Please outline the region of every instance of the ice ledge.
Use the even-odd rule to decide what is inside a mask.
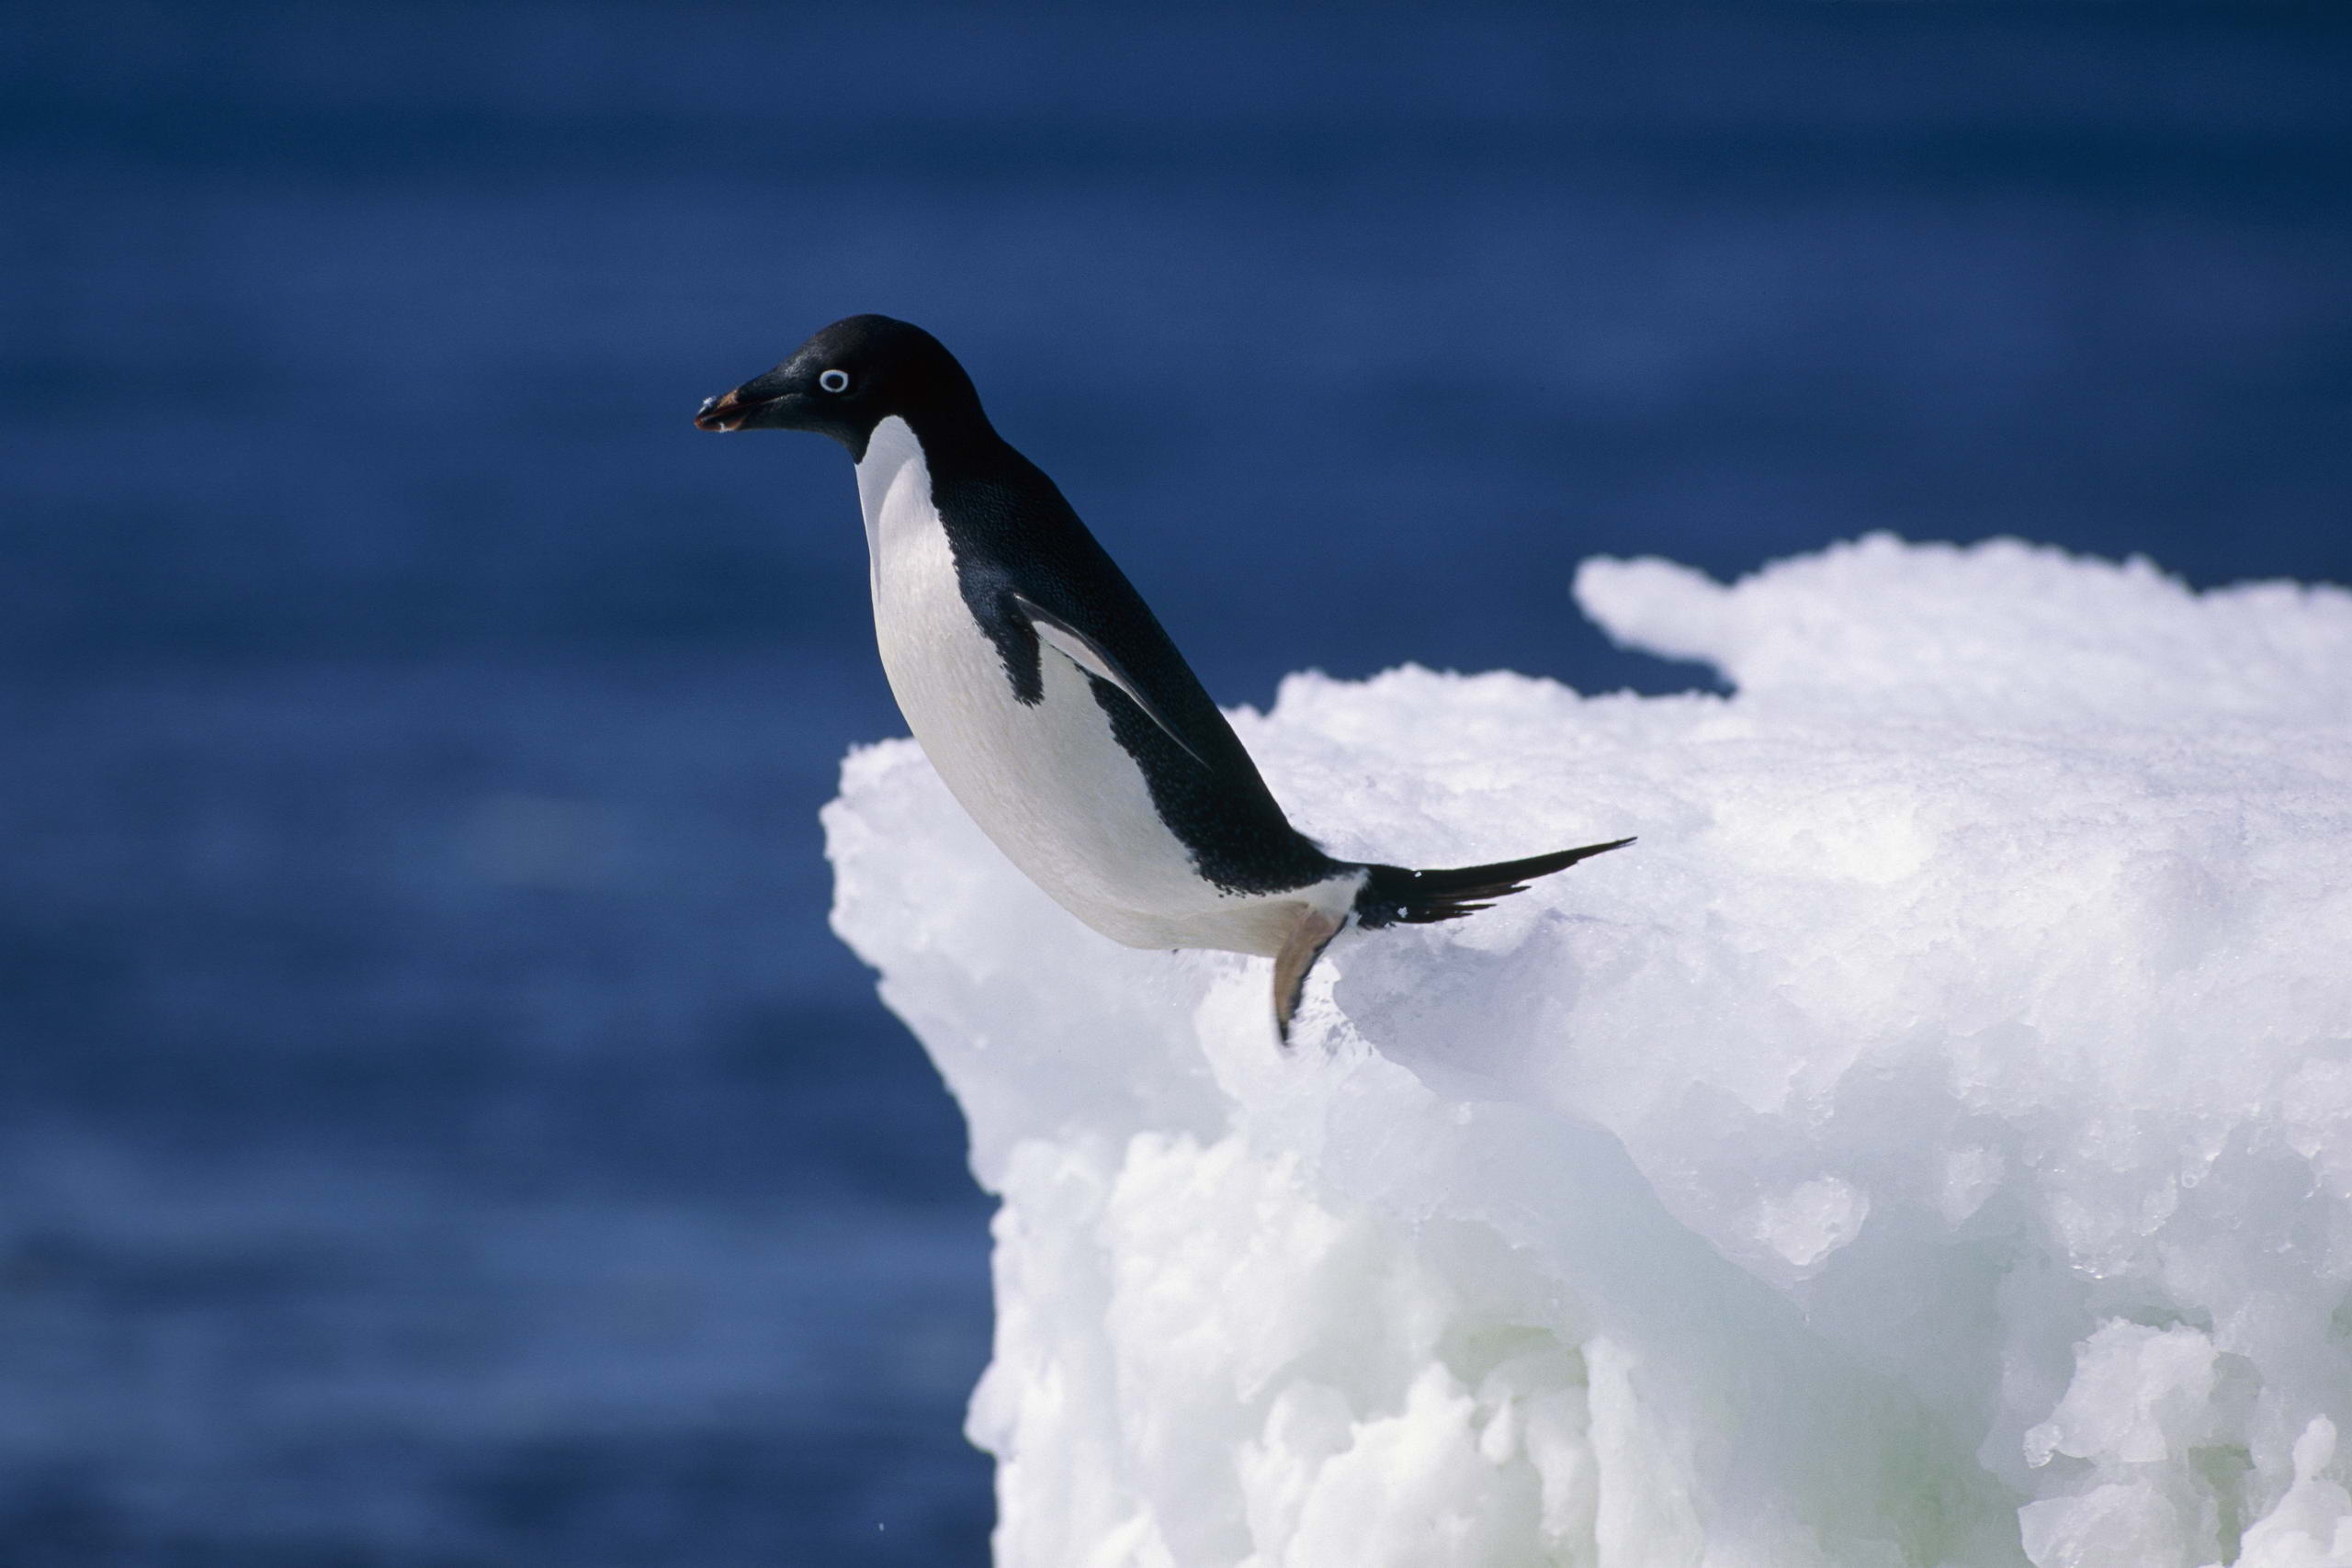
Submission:
[[[839,878],[835,922],[932,1053],[970,1119],[975,1172],[999,1194],[996,1359],[973,1404],[972,1435],[1001,1458],[998,1562],[1010,1565],[1840,1564],[2308,1565],[2352,1561],[2352,1503],[2335,1435],[2352,1416],[2343,1308],[2352,1267],[2352,595],[2277,583],[2194,595],[2156,572],[2006,543],[1959,550],[1871,537],[1722,587],[1666,562],[1588,563],[1578,598],[1621,640],[1723,666],[1736,697],[1585,697],[1542,680],[1397,671],[1358,685],[1301,676],[1240,729],[1296,820],[1340,850],[1443,864],[1634,832],[1644,840],[1465,923],[1343,937],[1317,979],[1295,1052],[1276,1054],[1249,961],[1117,949],[1044,900],[972,829],[908,741],[854,752],[825,822]]]
[[[1992,724],[2175,722],[2183,708],[2204,716],[2339,721],[2352,709],[2352,595],[2341,588],[2268,581],[2196,595],[2142,557],[2114,564],[2006,538],[1971,547],[1913,545],[1879,533],[1773,565],[1728,587],[1664,559],[1589,559],[1577,573],[1575,594],[1585,612],[1623,645],[1717,666],[1744,696],[1770,705],[1856,713],[1940,715]]]

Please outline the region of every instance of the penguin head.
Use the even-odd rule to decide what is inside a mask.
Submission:
[[[867,314],[844,318],[820,331],[774,369],[704,403],[694,419],[698,429],[719,432],[758,429],[806,430],[831,436],[861,458],[873,430],[885,418],[905,419],[925,441],[989,429],[975,389],[960,365],[936,339],[921,328],[886,316]]]

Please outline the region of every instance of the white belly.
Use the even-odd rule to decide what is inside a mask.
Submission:
[[[1031,705],[1018,702],[998,648],[976,624],[961,595],[949,541],[936,513],[921,447],[905,423],[891,417],[876,426],[857,473],[868,538],[877,639],[887,677],[913,734],[956,799],[1003,852],[1041,888],[1097,931],[1137,947],[1211,947],[1272,955],[1295,922],[1306,892],[1269,897],[1227,894],[1199,876],[1186,846],[1161,822],[1136,762],[1117,742],[1086,674],[1057,652],[1040,649],[1043,700]]]

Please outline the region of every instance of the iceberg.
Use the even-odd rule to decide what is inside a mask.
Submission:
[[[1463,922],[1343,935],[1316,973],[1287,1052],[1265,1018],[1261,960],[1126,950],[1091,933],[1031,887],[966,820],[908,739],[854,750],[824,821],[838,884],[833,922],[933,1058],[967,1117],[975,1176],[994,1195],[994,1357],[970,1404],[969,1437],[997,1458],[1002,1568],[1440,1568],[1551,1563],[1615,1568],[2150,1568],[2352,1562],[2352,592],[2276,581],[2195,592],[2141,559],[2117,565],[2007,540],[1959,548],[1871,536],[1724,584],[1664,560],[1589,560],[1575,583],[1582,609],[1623,644],[1716,666],[1732,694],[1585,695],[1542,678],[1399,669],[1357,683],[1305,673],[1235,723],[1295,821],[1340,854],[1447,865],[1632,833],[1641,841]]]

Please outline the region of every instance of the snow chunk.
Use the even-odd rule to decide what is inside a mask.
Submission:
[[[1736,696],[1590,697],[1527,677],[1396,671],[1358,684],[1304,675],[1238,726],[1296,820],[1338,853],[1451,865],[1636,832],[1643,840],[1461,923],[1344,934],[1311,983],[1293,1052],[1275,1049],[1261,962],[1115,948],[1036,894],[967,824],[910,741],[854,752],[826,820],[839,882],[834,921],[932,1053],[969,1117],[975,1172],[998,1194],[996,1357],[973,1402],[971,1435],[1000,1458],[1000,1563],[1284,1567],[1554,1563],[1894,1567],[2352,1563],[2352,1495],[2336,1440],[2352,1404],[2352,594],[2276,583],[2194,594],[2142,561],[2117,566],[2008,542],[1959,549],[1871,537],[1721,586],[1667,562],[1588,562],[1578,598],[1621,640],[1722,667]]]
[[[1772,566],[1728,588],[1665,560],[1589,559],[1578,571],[1575,591],[1580,605],[1618,641],[1645,650],[1713,663],[1750,700],[1853,712],[1962,715],[1997,726],[2132,721],[2178,730],[2183,715],[2339,721],[2352,705],[2352,620],[2343,590],[2269,581],[2195,596],[2141,557],[2118,566],[2006,538],[1970,547],[1909,544],[1880,533]]]

